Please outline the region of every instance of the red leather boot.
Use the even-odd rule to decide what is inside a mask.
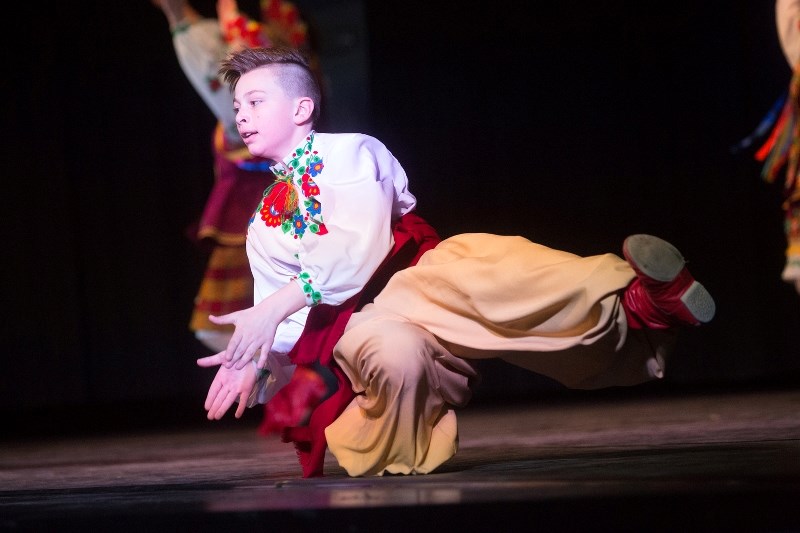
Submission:
[[[681,253],[671,244],[655,236],[643,234],[628,236],[623,244],[623,255],[638,276],[625,290],[622,301],[630,326],[636,329],[650,328],[661,329],[684,325],[697,326],[710,321],[715,313],[715,302],[703,285],[696,281],[685,266],[685,261]]]

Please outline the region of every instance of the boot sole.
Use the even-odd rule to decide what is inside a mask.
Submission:
[[[672,281],[681,271],[685,265],[685,260],[681,253],[670,243],[652,235],[638,234],[627,237],[623,244],[623,254],[628,261],[643,274],[650,278],[664,282]]]
[[[709,292],[698,282],[695,280],[680,298],[687,311],[701,323],[706,323],[712,320],[715,314],[715,303]]]

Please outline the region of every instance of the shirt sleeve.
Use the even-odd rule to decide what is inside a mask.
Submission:
[[[381,142],[372,137],[359,134],[329,136],[331,146],[319,148],[323,158],[323,168],[316,182],[319,187],[325,233],[310,235],[303,240],[298,258],[301,266],[301,273],[297,280],[306,293],[307,304],[312,306],[321,303],[338,305],[359,292],[366,284],[390,251],[394,243],[391,227],[392,221],[415,208],[416,199],[409,191],[406,173],[398,161]]]
[[[231,142],[241,145],[241,139],[236,127],[232,96],[226,85],[218,76],[219,64],[228,54],[228,47],[223,39],[216,19],[204,19],[194,23],[176,28],[173,34],[173,44],[180,67],[196,91],[223,126],[226,138]]]

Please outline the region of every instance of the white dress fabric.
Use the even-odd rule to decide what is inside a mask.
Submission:
[[[242,144],[235,120],[235,113],[232,103],[232,95],[223,79],[219,78],[218,73],[221,62],[231,50],[224,40],[217,19],[203,19],[173,32],[173,45],[181,68],[196,91],[223,126],[223,130],[228,141],[236,145]]]
[[[350,379],[357,396],[337,420],[326,429],[328,447],[350,476],[429,473],[455,454],[458,443],[455,408],[465,406],[470,397],[470,384],[478,377],[469,359],[498,358],[552,378],[568,387],[587,389],[637,384],[663,376],[664,358],[674,339],[671,333],[656,334],[629,329],[619,296],[636,275],[624,260],[613,254],[583,257],[538,245],[522,237],[476,233],[458,235],[445,240],[422,256],[417,266],[396,273],[372,304],[352,316],[334,354],[337,362]]]

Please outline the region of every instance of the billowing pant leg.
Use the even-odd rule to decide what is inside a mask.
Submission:
[[[615,294],[606,299],[615,302],[608,306],[613,310],[608,329],[590,344],[579,344],[562,350],[535,352],[501,352],[496,355],[507,362],[552,378],[570,388],[579,389],[597,389],[618,386],[632,386],[663,377],[665,365],[675,346],[677,332],[673,329],[665,330],[633,329],[628,327],[625,314]],[[460,347],[453,346],[454,353],[459,353]]]
[[[357,396],[340,416],[325,432],[329,448],[342,467],[352,476],[429,473],[454,455],[458,444],[456,417],[453,407],[466,404],[470,397],[469,379],[478,375],[469,364],[446,351],[429,332],[398,317],[363,311],[355,315],[334,351],[337,362],[350,379]]]

